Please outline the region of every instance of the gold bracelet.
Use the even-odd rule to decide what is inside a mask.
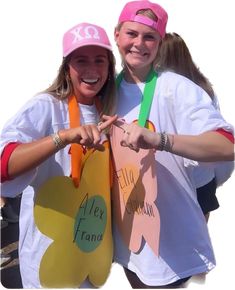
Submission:
[[[64,148],[66,145],[60,137],[58,133],[58,132],[55,133],[51,135],[51,136],[54,143],[56,147],[56,148],[58,151]]]

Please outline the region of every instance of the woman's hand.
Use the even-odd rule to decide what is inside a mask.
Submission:
[[[147,129],[139,126],[139,125],[133,123],[129,124],[125,123],[124,121],[119,119],[113,124],[123,130],[123,137],[121,141],[121,145],[125,147],[128,147],[133,150],[137,152],[141,149],[157,149],[158,146],[160,142],[160,138],[158,134]]]
[[[18,176],[23,173],[35,168],[47,159],[58,151],[58,147],[56,147],[52,136],[47,136],[40,139],[27,143],[23,143],[16,147],[16,148],[12,153],[9,160],[8,165],[8,174],[10,178],[14,178]],[[117,115],[113,116],[107,116],[107,120],[102,118],[103,121],[100,125],[92,124],[80,126],[76,128],[60,130],[57,134],[59,135],[61,148],[62,148],[69,144],[73,143],[77,143],[85,146],[94,148],[98,150],[103,151],[104,149],[103,145],[99,143],[101,138],[101,133],[108,128],[111,124],[117,120]]]
[[[197,161],[205,162],[228,161],[234,161],[235,154],[234,153],[234,143],[226,137],[215,131],[206,132],[199,135],[181,135],[163,134],[165,136],[162,140],[162,134],[151,131],[145,128],[143,128],[133,123],[128,124],[120,119],[113,124],[123,130],[123,137],[121,141],[121,145],[129,148],[138,152],[140,148],[147,149],[164,150],[185,158]]]
[[[87,147],[93,147],[99,150],[102,150],[103,146],[99,143],[101,139],[101,133],[109,128],[109,126],[117,120],[117,116],[106,116],[105,114],[104,119],[102,115],[101,121],[102,120],[104,120],[97,125],[95,124],[88,124],[80,126],[75,128],[67,129],[59,131],[59,135],[63,143],[66,145],[73,143],[77,143]]]

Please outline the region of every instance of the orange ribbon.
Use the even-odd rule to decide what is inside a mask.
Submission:
[[[76,143],[72,143],[71,146],[71,169],[72,179],[75,186],[76,188],[77,186],[78,188],[81,175],[82,155],[83,150],[81,145],[80,145]],[[68,102],[69,113],[70,123],[70,128],[75,128],[80,126],[80,115],[79,106],[77,102],[76,97],[73,95],[69,97]]]
[[[71,173],[73,182],[76,188],[77,187],[79,186],[82,168],[82,163],[83,150],[82,146],[76,143],[72,143],[71,146]],[[75,96],[73,95],[68,98],[69,120],[70,118],[70,128],[75,128],[80,126],[80,116],[79,105]],[[102,105],[98,97],[95,97],[95,102],[98,112],[101,112]]]

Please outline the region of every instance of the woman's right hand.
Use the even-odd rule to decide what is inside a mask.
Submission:
[[[8,166],[8,174],[9,178],[14,178],[30,170],[35,168],[47,159],[58,151],[52,136],[47,136],[40,139],[27,143],[22,143],[14,149],[8,161],[7,168]],[[76,143],[80,144],[84,146],[95,148],[96,150],[103,151],[104,149],[103,145],[99,143],[101,139],[101,135],[102,131],[106,130],[111,124],[117,120],[117,115],[110,117],[109,116],[108,120],[102,118],[103,122],[98,125],[94,124],[89,124],[70,129],[64,129],[59,131],[58,134],[61,141],[62,148],[67,145],[72,143]]]
[[[101,135],[102,131],[104,131],[109,128],[109,126],[117,120],[117,116],[115,115],[113,116],[108,118],[108,120],[104,120],[104,122],[100,122],[98,125],[94,124],[88,124],[84,125],[74,128],[62,130],[59,131],[59,135],[63,143],[66,145],[73,143],[77,143],[88,147],[94,147],[99,150],[100,148],[99,143],[101,139]],[[102,119],[103,121],[103,116]]]

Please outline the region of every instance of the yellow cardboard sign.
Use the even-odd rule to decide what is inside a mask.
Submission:
[[[67,177],[55,177],[47,181],[39,190],[37,194],[34,212],[35,221],[38,228],[42,233],[53,240],[41,260],[39,274],[41,283],[43,287],[63,288],[70,288],[79,287],[87,277],[94,286],[98,287],[104,284],[109,274],[112,262],[113,250],[111,227],[110,183],[109,172],[109,148],[106,147],[105,152],[94,151],[87,159],[83,169],[79,187],[75,188],[71,178]]]

